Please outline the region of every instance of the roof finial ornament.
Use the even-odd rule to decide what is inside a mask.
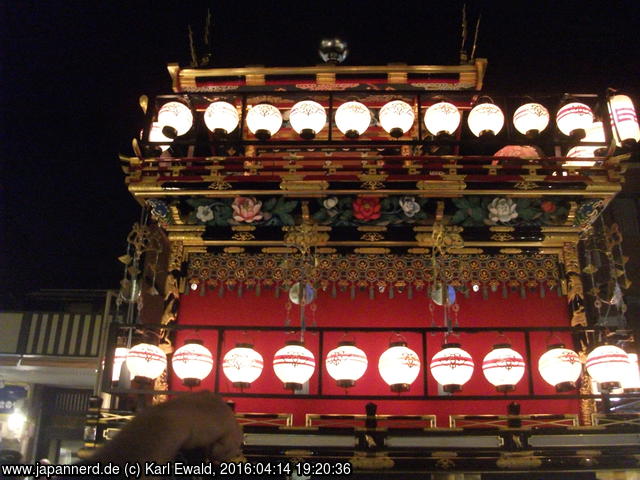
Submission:
[[[461,36],[460,59],[460,64],[464,64],[468,63],[468,56],[467,52],[465,48],[467,37],[467,23],[466,8],[466,4],[467,3],[463,4],[461,26]]]
[[[347,42],[344,41],[336,37],[334,38],[325,38],[320,41],[318,52],[320,56],[325,63],[335,65],[344,61],[348,54]]]
[[[212,17],[210,9],[207,9],[207,14],[203,31],[203,45],[204,54],[199,58],[194,40],[193,31],[190,23],[188,26],[189,44],[190,48],[191,62],[191,66],[195,68],[196,67],[208,66],[211,60],[212,54],[211,34],[212,28],[212,23],[211,21]]]

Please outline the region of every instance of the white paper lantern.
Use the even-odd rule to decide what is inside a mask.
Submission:
[[[289,116],[289,120],[292,128],[304,139],[313,139],[317,133],[324,128],[327,118],[325,110],[321,104],[311,100],[305,100],[295,104],[290,111]]]
[[[371,121],[371,113],[365,105],[356,101],[350,101],[343,104],[336,110],[335,119],[336,125],[343,134],[349,138],[356,138],[365,132],[370,125]]]
[[[449,343],[442,346],[443,349],[434,355],[430,363],[430,370],[433,376],[440,385],[442,385],[445,392],[452,393],[462,390],[462,386],[469,381],[472,376],[474,369],[474,363],[470,354],[464,350],[460,348],[460,344],[454,343]]]
[[[381,377],[390,387],[391,391],[396,392],[404,392],[409,391],[411,385],[416,379],[419,373],[421,364],[418,355],[412,350],[407,347],[407,343],[403,341],[390,342],[390,347],[380,356],[378,366]]]
[[[239,115],[235,106],[227,102],[222,101],[218,101],[210,104],[205,111],[204,116],[204,121],[207,128],[212,132],[226,135],[235,130],[239,122]]]
[[[613,133],[615,139],[618,146],[622,146],[623,143],[632,143],[640,141],[640,129],[634,104],[630,97],[624,95],[615,95],[608,101],[608,108],[610,115]]]
[[[635,393],[640,392],[640,368],[638,362],[638,355],[635,353],[628,353],[629,363],[627,369],[627,371],[622,380],[621,386],[626,393]]]
[[[345,341],[339,343],[337,348],[330,351],[327,355],[325,363],[328,373],[337,383],[339,387],[347,388],[355,386],[357,380],[358,380],[365,374],[368,364],[368,360],[365,352],[355,346],[355,342],[349,342]]]
[[[395,100],[387,103],[380,109],[379,114],[380,123],[384,130],[394,138],[398,138],[411,129],[415,118],[415,115],[412,106],[405,102],[400,100]]]
[[[166,354],[157,346],[145,343],[140,343],[130,349],[126,359],[126,364],[130,374],[131,378],[144,383],[148,383],[160,376],[166,368],[167,364]]]
[[[264,364],[262,355],[253,348],[253,345],[246,343],[238,343],[235,347],[227,352],[223,359],[223,371],[225,375],[232,383],[235,388],[249,388],[251,384],[260,376],[263,370]]]
[[[571,158],[591,158],[603,155],[606,153],[606,146],[593,146],[579,145],[571,148],[567,153],[566,157]],[[602,122],[593,122],[585,131],[585,137],[581,139],[581,143],[590,142],[594,142],[605,143],[605,134]],[[593,166],[596,161],[568,161],[562,166]]]
[[[162,127],[159,122],[153,122],[151,128],[149,132],[149,142],[163,142],[167,143],[163,145],[158,145],[163,152],[170,148],[170,144],[174,140],[162,134]]]
[[[128,352],[129,354],[129,349],[125,347],[117,347],[114,352],[112,368],[112,383],[118,383],[120,378],[122,367],[127,358]]]
[[[158,122],[162,128],[162,133],[170,138],[172,138],[183,135],[189,131],[193,124],[193,115],[190,108],[180,102],[173,101],[164,104],[158,112]]]
[[[586,363],[586,369],[592,379],[599,383],[601,390],[610,390],[615,388],[619,388],[622,381],[628,370],[629,362],[629,358],[626,352],[620,348],[612,345],[603,345],[596,348],[587,356]]]
[[[315,359],[313,353],[305,347],[301,342],[293,341],[288,341],[284,347],[276,352],[273,361],[273,366],[276,376],[283,382],[286,389],[297,390],[302,389],[303,384],[307,382],[313,374],[315,369]]]
[[[525,370],[525,365],[523,357],[508,344],[496,344],[491,352],[486,355],[483,361],[482,367],[485,378],[500,392],[507,392],[515,390],[516,384],[520,381],[524,374]]]
[[[513,123],[516,130],[524,135],[530,136],[534,136],[545,130],[548,125],[550,117],[548,110],[542,105],[538,103],[528,103],[519,107],[515,112],[513,116]]]
[[[201,340],[186,340],[185,345],[179,348],[173,353],[172,362],[173,371],[177,377],[181,379],[184,385],[191,387],[199,385],[203,379],[207,377],[213,368],[213,358],[211,353],[207,348],[203,346]]]
[[[254,106],[248,110],[246,117],[247,126],[254,135],[261,140],[266,140],[270,138],[278,132],[282,125],[283,120],[279,109],[272,105],[263,103]]]
[[[501,109],[497,106],[491,103],[482,103],[475,106],[470,112],[467,120],[469,128],[476,137],[487,135],[497,135],[501,130],[504,124],[504,115]]]
[[[556,122],[559,130],[564,134],[568,136],[576,136],[581,139],[585,134],[586,130],[590,127],[593,122],[593,114],[590,107],[580,102],[573,102],[565,105],[558,110],[556,117]]]
[[[576,389],[576,383],[582,371],[582,366],[578,353],[566,348],[561,344],[549,346],[548,351],[541,356],[538,363],[539,372],[545,382],[555,387],[557,392],[564,392]]]
[[[442,101],[427,108],[424,117],[424,122],[427,129],[432,135],[453,134],[457,129],[461,120],[461,115],[457,107],[454,105],[444,101]]]

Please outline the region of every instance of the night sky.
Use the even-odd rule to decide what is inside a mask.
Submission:
[[[461,1],[284,1],[270,2],[214,1],[148,2],[15,0],[2,2],[1,27],[2,172],[0,180],[2,234],[0,304],[40,288],[117,288],[122,269],[115,257],[124,253],[126,235],[140,212],[125,187],[117,153],[130,154],[130,140],[142,128],[142,114],[137,104],[138,96],[171,92],[167,62],[189,63],[187,23],[200,31],[209,5],[213,15],[213,66],[282,65],[312,65],[320,62],[316,46],[322,37],[339,35],[350,43],[349,65],[401,62],[412,64],[454,64],[458,61]],[[471,35],[478,13],[482,13],[477,56],[490,59],[484,90],[528,94],[539,92],[601,93],[608,86],[625,89],[636,96],[640,93],[639,22],[640,2],[525,2],[467,2]]]

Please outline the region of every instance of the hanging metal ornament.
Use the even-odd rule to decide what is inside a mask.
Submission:
[[[442,283],[438,282],[433,287],[430,291],[430,297],[434,303],[440,306],[444,305]],[[454,287],[449,285],[447,289],[447,305],[451,305],[455,303],[456,295]]]
[[[316,290],[310,283],[306,283],[303,289],[302,282],[296,282],[289,290],[289,298],[291,302],[297,305],[308,305],[313,302],[316,296]]]

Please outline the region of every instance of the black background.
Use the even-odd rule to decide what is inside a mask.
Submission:
[[[350,52],[346,65],[368,65],[401,62],[412,64],[456,64],[459,57],[461,1],[279,1],[275,2],[215,1],[140,2],[15,0],[2,2],[0,99],[2,103],[1,247],[0,298],[6,303],[38,288],[117,288],[122,267],[115,258],[124,252],[126,235],[140,212],[125,186],[116,154],[130,154],[130,140],[142,128],[142,114],[136,103],[139,96],[170,92],[167,62],[189,63],[187,24],[201,31],[208,5],[213,12],[213,66],[241,66],[255,64],[273,66],[318,64],[317,45],[322,37],[338,35],[349,42]],[[490,59],[484,90],[528,94],[539,92],[601,93],[608,85],[637,95],[640,72],[638,32],[640,2],[469,1],[467,6],[471,39],[476,18],[482,12],[477,56]]]

